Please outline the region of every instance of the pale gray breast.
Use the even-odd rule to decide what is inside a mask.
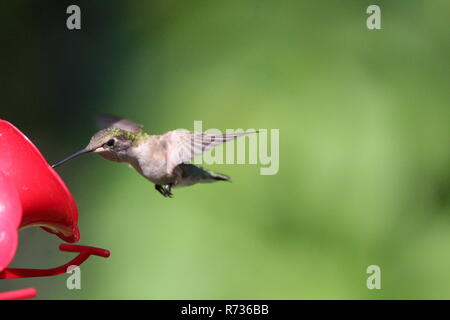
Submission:
[[[152,136],[147,139],[147,141],[138,146],[134,148],[133,152],[135,153],[137,162],[138,163],[132,164],[139,173],[155,183],[167,183],[168,178],[167,173],[167,152],[165,143],[160,141],[159,136]]]

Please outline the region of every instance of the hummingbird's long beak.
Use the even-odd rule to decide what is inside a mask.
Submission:
[[[54,168],[64,163],[65,162],[70,160],[74,158],[79,156],[80,155],[91,152],[91,150],[83,149],[75,153],[70,155],[62,160],[52,165],[52,168]]]

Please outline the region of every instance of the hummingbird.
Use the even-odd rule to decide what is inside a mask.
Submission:
[[[69,160],[86,153],[95,153],[110,161],[127,163],[132,168],[145,178],[154,184],[157,191],[165,197],[173,197],[172,188],[190,186],[199,183],[207,183],[219,181],[230,181],[230,176],[208,170],[200,166],[190,163],[194,158],[221,144],[242,136],[257,133],[257,131],[251,132],[217,134],[213,133],[194,132],[183,129],[172,130],[160,135],[149,134],[143,130],[143,126],[125,118],[121,118],[111,115],[103,115],[99,117],[101,130],[94,134],[86,147],[51,166],[54,168]]]

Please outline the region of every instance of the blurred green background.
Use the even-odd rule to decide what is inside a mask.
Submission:
[[[84,147],[95,130],[95,116],[103,112],[127,117],[145,125],[150,133],[160,133],[180,127],[193,130],[193,120],[203,120],[204,128],[280,128],[280,171],[274,176],[261,176],[257,165],[214,165],[208,167],[232,176],[234,183],[219,183],[176,190],[174,199],[165,199],[154,190],[153,185],[122,164],[108,162],[95,155],[84,156],[57,169],[79,204],[81,243],[111,249],[110,259],[92,257],[81,267],[82,290],[66,290],[66,274],[57,277],[0,281],[0,291],[33,286],[38,289],[38,298],[61,299],[317,299],[381,299],[450,298],[450,154],[449,1],[358,1],[278,1],[260,0],[238,1],[5,1],[0,5],[1,25],[0,118],[9,120],[30,137],[50,163]],[[20,246],[12,266],[49,268],[66,262],[74,255],[57,251],[60,240],[37,227],[20,231]],[[82,8],[82,31],[69,31],[66,27],[66,6],[76,3]],[[382,30],[368,31],[366,8],[371,4],[381,5]],[[382,290],[368,290],[366,268],[373,264],[380,265]]]

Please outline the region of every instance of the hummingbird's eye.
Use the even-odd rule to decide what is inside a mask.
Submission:
[[[111,139],[109,140],[108,140],[106,144],[109,146],[113,146],[115,143],[115,139]]]

